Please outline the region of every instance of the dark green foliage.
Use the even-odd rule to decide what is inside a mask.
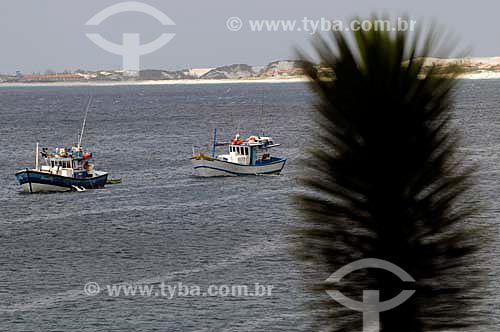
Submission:
[[[470,224],[470,217],[477,212],[473,201],[464,199],[466,192],[472,188],[471,170],[464,167],[456,153],[460,143],[456,130],[450,128],[452,93],[456,80],[434,75],[434,68],[424,68],[420,57],[432,53],[432,36],[419,40],[420,33],[391,33],[371,30],[354,33],[351,44],[346,33],[333,33],[331,40],[321,40],[315,46],[320,63],[333,71],[329,80],[323,72],[319,78],[316,65],[304,66],[319,100],[318,108],[321,130],[305,179],[309,194],[297,197],[306,223],[298,233],[297,256],[313,264],[311,269],[318,272],[312,283],[319,287],[318,297],[322,299],[314,309],[319,315],[319,325],[335,331],[361,331],[361,313],[352,311],[328,299],[323,289],[339,289],[348,296],[360,300],[364,289],[380,290],[383,300],[392,298],[403,289],[416,289],[416,294],[401,306],[381,314],[381,329],[385,332],[457,330],[477,328],[480,320],[472,311],[482,295],[478,285],[484,278],[475,266],[473,255],[481,244],[479,231]],[[416,283],[404,285],[389,273],[370,268],[353,274],[340,285],[326,285],[320,283],[341,266],[362,258],[380,258],[396,264],[416,279]]]

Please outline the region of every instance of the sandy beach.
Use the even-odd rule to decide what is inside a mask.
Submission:
[[[0,87],[51,87],[86,86],[130,86],[153,85],[190,85],[213,84],[242,84],[263,83],[267,84],[290,83],[308,82],[308,79],[304,77],[295,77],[293,78],[265,79],[235,79],[209,80],[205,79],[191,80],[155,80],[129,81],[81,82],[54,82],[32,83],[0,83]],[[469,79],[473,80],[484,79],[500,79],[500,72],[481,72],[479,73],[469,73],[460,75],[458,79]]]
[[[460,75],[460,77],[458,78],[465,79],[500,79],[500,72],[491,72],[493,71],[489,72],[471,73],[469,73]]]

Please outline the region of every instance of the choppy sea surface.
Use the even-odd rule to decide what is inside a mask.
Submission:
[[[307,149],[314,146],[313,134],[317,129],[313,114],[314,97],[304,83],[283,84],[243,84],[81,87],[0,87],[0,331],[309,331],[311,320],[306,305],[312,298],[303,285],[301,268],[290,251],[290,232],[300,221],[290,194],[296,191]],[[463,132],[464,146],[461,151],[467,160],[480,163],[478,195],[484,203],[483,215],[477,221],[495,227],[500,219],[500,80],[485,81],[462,81],[456,93],[455,125]],[[51,148],[72,145],[76,140],[89,94],[93,97],[83,144],[94,152],[97,169],[109,171],[114,178],[123,178],[123,183],[92,191],[36,195],[22,194],[14,176],[17,170],[33,166],[35,142]],[[239,130],[243,136],[264,132],[283,145],[275,153],[289,159],[281,176],[200,179],[193,177],[189,161],[193,145],[208,147],[215,126],[222,140],[228,140]],[[500,329],[500,297],[497,290],[500,269],[499,234],[494,234],[484,264],[490,274],[489,291],[492,297],[484,309]],[[270,296],[237,297],[233,296],[197,296],[196,286],[203,292],[211,285],[247,285],[251,291],[256,283],[273,287]],[[151,296],[108,296],[106,285],[132,283],[157,287]],[[174,287],[187,286],[196,296],[168,296],[168,292],[156,292],[162,283]],[[102,292],[93,296],[86,295],[83,286],[90,282],[99,284]]]

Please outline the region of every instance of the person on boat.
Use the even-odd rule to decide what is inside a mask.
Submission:
[[[240,135],[238,134],[237,133],[234,139],[233,139],[231,143],[235,145],[239,145],[244,143],[244,141],[240,139]]]

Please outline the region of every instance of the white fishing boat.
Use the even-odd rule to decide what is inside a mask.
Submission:
[[[286,162],[286,158],[272,157],[270,151],[271,149],[280,146],[280,144],[274,144],[272,137],[251,136],[244,140],[238,135],[229,143],[216,143],[216,130],[214,133],[214,141],[211,155],[203,153],[195,153],[193,148],[192,164],[194,169],[194,174],[201,177],[234,176],[260,175],[269,174],[280,174],[284,167]],[[216,146],[228,146],[228,153],[224,154],[216,155]]]

